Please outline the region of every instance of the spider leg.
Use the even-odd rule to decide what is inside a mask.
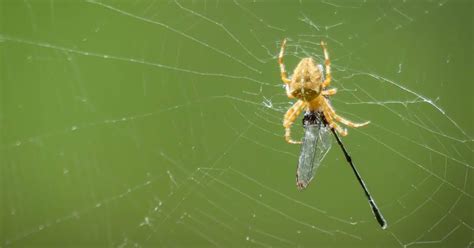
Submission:
[[[286,142],[287,142],[291,144],[300,144],[303,142],[299,141],[295,141],[291,139],[291,127],[292,125],[295,121],[297,117],[301,114],[302,110],[306,107],[306,103],[301,100],[299,100],[285,113],[284,118],[283,125],[285,129],[285,137],[284,135]]]
[[[285,50],[286,43],[286,39],[285,38],[282,42],[281,48],[278,59],[278,62],[280,66],[281,76],[282,81],[286,84],[287,84],[291,82],[292,81],[288,79],[286,69],[285,71],[285,66],[283,62],[283,58]]]
[[[328,52],[326,47],[326,43],[322,41],[320,42],[321,46],[323,49],[325,60],[325,80],[322,85],[323,88],[328,87],[330,83],[332,78],[331,73],[330,61]]]
[[[334,120],[332,117],[330,112],[326,109],[324,111],[323,109],[323,114],[330,127],[338,132],[341,136],[345,136],[347,135],[347,131],[345,128],[341,128]]]
[[[340,116],[336,114],[335,110],[334,110],[330,104],[326,101],[326,105],[325,103],[328,112],[332,119],[345,125],[348,126],[355,128],[361,127],[366,125],[370,123],[370,121],[369,121],[362,123],[355,123]]]
[[[356,128],[368,125],[370,122],[371,121],[367,121],[363,123],[355,123],[344,118],[336,114],[333,115],[333,116],[335,120],[347,126],[354,127],[352,128]]]
[[[333,95],[337,93],[337,89],[335,88],[334,88],[327,90],[323,90],[322,93],[323,96],[329,96]]]

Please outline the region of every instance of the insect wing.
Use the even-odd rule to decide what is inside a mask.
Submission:
[[[296,176],[296,182],[298,189],[305,189],[314,177],[317,169],[328,152],[330,150],[332,141],[330,128],[324,123],[318,115],[309,116],[305,114],[304,127],[304,135],[301,152],[299,159]]]

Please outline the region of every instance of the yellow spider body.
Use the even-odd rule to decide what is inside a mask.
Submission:
[[[301,99],[307,102],[309,102],[320,95],[322,87],[322,73],[320,69],[314,63],[313,58],[304,58],[298,64],[294,71],[293,77],[290,82],[287,86],[287,93],[288,97]]]
[[[283,124],[285,131],[285,139],[288,143],[295,144],[301,144],[301,141],[295,141],[291,139],[291,126],[299,115],[303,110],[310,111],[322,112],[329,126],[334,129],[343,136],[347,135],[347,130],[340,127],[337,122],[355,128],[367,125],[370,122],[360,123],[354,123],[337,115],[329,102],[328,96],[336,94],[337,90],[334,88],[330,89],[326,89],[329,85],[331,81],[331,72],[329,56],[324,42],[320,42],[324,52],[325,62],[325,77],[323,77],[323,66],[315,64],[313,58],[303,58],[296,67],[291,78],[288,78],[283,61],[284,51],[287,39],[283,40],[278,60],[280,67],[282,81],[285,83],[287,96],[290,98],[297,98],[298,100],[286,113],[284,117]]]

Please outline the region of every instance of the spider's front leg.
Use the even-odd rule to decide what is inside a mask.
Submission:
[[[347,134],[347,129],[343,128],[340,127],[334,120],[331,114],[328,110],[324,110],[323,112],[323,116],[324,114],[326,120],[331,128],[336,130],[341,136],[346,136]]]
[[[278,59],[278,62],[280,66],[281,76],[282,81],[286,84],[290,83],[292,81],[288,79],[287,74],[285,68],[285,66],[283,62],[283,58],[285,50],[286,43],[286,39],[285,38],[282,42],[281,48]]]
[[[291,139],[291,127],[292,125],[295,121],[297,117],[301,114],[302,110],[306,107],[306,103],[301,100],[298,100],[286,113],[284,117],[283,125],[285,129],[285,141],[291,144],[300,144],[303,142],[299,141],[295,141]]]
[[[356,128],[365,126],[369,124],[370,122],[371,121],[367,121],[363,123],[356,123],[346,119],[336,114],[336,113],[333,107],[327,102],[326,103],[326,110],[332,119],[345,125],[351,127]]]

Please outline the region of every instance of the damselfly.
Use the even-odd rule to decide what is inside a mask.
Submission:
[[[304,130],[305,129],[301,152],[297,169],[296,178],[296,182],[298,189],[305,189],[315,175],[317,169],[328,152],[331,147],[331,142],[330,133],[333,133],[337,142],[341,148],[346,160],[351,167],[357,179],[362,187],[371,207],[373,213],[378,222],[383,229],[387,228],[387,223],[382,215],[355,166],[352,159],[337,133],[334,129],[329,126],[322,112],[306,112],[303,119]]]

